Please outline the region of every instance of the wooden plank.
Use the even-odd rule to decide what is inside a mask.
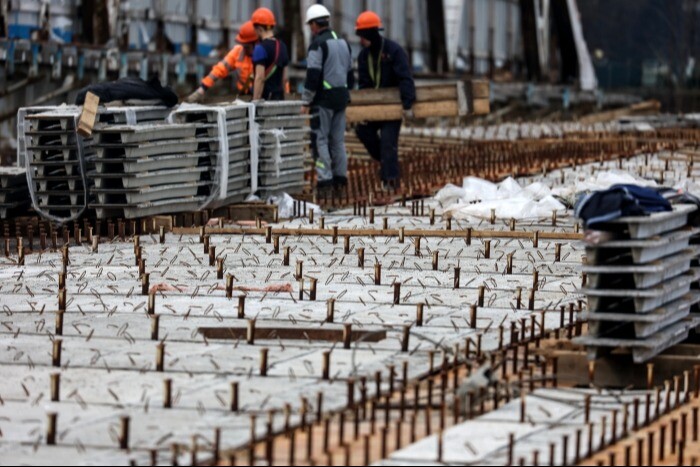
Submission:
[[[598,387],[614,387],[618,388],[629,387],[645,389],[647,385],[647,364],[634,364],[630,352],[616,351],[607,357],[595,361],[594,384]],[[668,380],[700,363],[700,347],[696,346],[679,345],[668,350],[647,363],[654,365],[654,385],[663,385],[664,380]],[[558,361],[557,381],[560,385],[585,386],[589,385],[589,362],[585,351],[571,350],[557,350],[550,353],[550,357],[557,357]]]
[[[318,328],[296,326],[292,327],[272,326],[256,326],[255,333],[255,339],[276,339],[312,341],[342,342],[344,329]],[[198,327],[198,333],[209,339],[244,339],[247,334],[247,326],[240,326],[238,327]],[[358,341],[369,342],[378,342],[386,339],[386,330],[365,330],[353,329],[350,338],[352,342]]]
[[[471,102],[469,115],[485,115],[490,113],[490,103],[489,99],[477,99]]]
[[[230,219],[243,221],[260,219],[266,222],[273,222],[275,217],[275,211],[277,211],[277,206],[263,203],[242,203],[215,210],[215,216],[224,216]]]
[[[490,99],[490,82],[487,80],[472,80],[470,90],[471,88],[470,98],[474,100],[479,99]]]
[[[406,229],[403,234],[408,237],[465,238],[468,234],[468,230],[417,230]],[[400,235],[398,229],[338,229],[337,236],[364,237],[392,237]],[[472,230],[471,238],[496,238],[532,240],[533,232],[511,231],[484,231]],[[333,236],[335,232],[331,229],[297,228],[273,228],[273,234],[283,236],[295,236],[299,235],[314,236]],[[214,235],[264,235],[267,231],[262,228],[206,227],[206,233]],[[542,240],[583,240],[583,234],[559,232],[540,232],[538,237]],[[180,235],[199,235],[199,228],[174,228],[173,233]]]
[[[394,104],[401,104],[400,92],[398,88],[384,88],[380,89],[371,89],[355,90],[351,91],[351,106],[377,105]],[[447,85],[442,85],[420,86],[416,87],[416,102],[430,102],[448,100],[457,100],[459,95],[459,87],[464,88],[464,83],[459,82]]]
[[[622,108],[606,111],[593,114],[582,117],[578,122],[585,124],[590,124],[609,121],[623,117],[633,115],[655,113],[659,113],[661,106],[658,100],[650,100]]]
[[[403,117],[403,107],[399,104],[387,104],[385,105],[375,105],[353,106],[348,107],[346,113],[347,121],[351,123],[373,121],[382,121],[401,120]],[[444,117],[456,117],[460,115],[459,103],[456,101],[420,102],[415,103],[413,107],[414,114],[416,118]]]
[[[159,233],[160,227],[163,227],[165,232],[171,232],[173,229],[173,220],[172,216],[156,216],[149,219],[148,226],[151,229],[149,233]]]
[[[87,92],[78,125],[78,133],[84,137],[90,137],[96,120],[96,117],[100,100],[98,96],[90,92]]]

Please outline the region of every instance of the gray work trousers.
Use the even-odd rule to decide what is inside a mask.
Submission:
[[[332,181],[334,177],[347,177],[347,157],[344,140],[346,123],[346,115],[345,110],[334,110],[321,106],[317,106],[312,110],[317,117],[312,122],[314,154],[318,181],[323,182]]]

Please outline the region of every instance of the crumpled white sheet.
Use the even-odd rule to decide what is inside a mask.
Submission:
[[[539,181],[523,187],[511,177],[497,184],[474,177],[465,177],[461,187],[449,184],[437,193],[436,198],[444,206],[445,215],[450,215],[454,218],[477,222],[491,217],[491,210],[495,209],[496,218],[522,220],[549,217],[553,211],[566,211],[565,206],[557,198],[564,199],[571,204],[575,204],[577,195],[583,192],[604,190],[618,184],[634,184],[640,186],[654,187],[658,186],[655,181],[642,178],[621,170],[600,171],[593,177],[584,180],[572,181],[552,189]],[[692,183],[678,184],[675,188],[684,189],[692,193],[700,188]]]
[[[583,192],[605,190],[617,184],[631,184],[648,187],[658,187],[657,183],[652,180],[643,179],[628,172],[619,170],[599,171],[595,177],[586,180],[578,181],[574,184],[572,183],[553,189],[551,194],[574,202],[577,194]]]
[[[697,182],[691,179],[687,179],[677,183],[672,187],[677,190],[689,193],[696,196],[700,196],[700,183]]]
[[[461,220],[475,221],[490,219],[493,208],[497,218],[518,220],[539,218],[551,216],[553,211],[565,211],[565,206],[553,197],[550,189],[542,183],[534,183],[524,188],[513,178],[509,178],[498,184],[474,177],[466,177],[461,188],[450,184],[438,192],[436,199],[440,201],[445,208],[445,214]]]
[[[294,217],[294,203],[295,201],[293,197],[286,193],[283,193],[277,196],[272,196],[268,197],[267,202],[278,206],[278,215],[280,219],[288,219]],[[309,209],[313,209],[315,215],[323,215],[323,211],[318,205],[308,202],[306,204],[307,214]]]

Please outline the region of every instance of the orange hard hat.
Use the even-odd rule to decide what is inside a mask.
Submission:
[[[255,10],[252,15],[251,20],[254,25],[271,26],[275,26],[276,22],[274,14],[271,10],[267,8],[262,7]]]
[[[236,38],[237,43],[246,44],[255,42],[258,40],[258,36],[256,32],[252,21],[247,21],[242,25]]]
[[[358,16],[356,23],[356,31],[361,30],[377,28],[382,29],[382,23],[380,17],[375,12],[371,11],[365,11]]]

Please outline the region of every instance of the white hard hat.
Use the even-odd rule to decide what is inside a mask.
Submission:
[[[307,9],[306,16],[306,22],[307,24],[313,21],[325,18],[330,18],[331,15],[329,11],[325,6],[318,4],[314,4]]]

